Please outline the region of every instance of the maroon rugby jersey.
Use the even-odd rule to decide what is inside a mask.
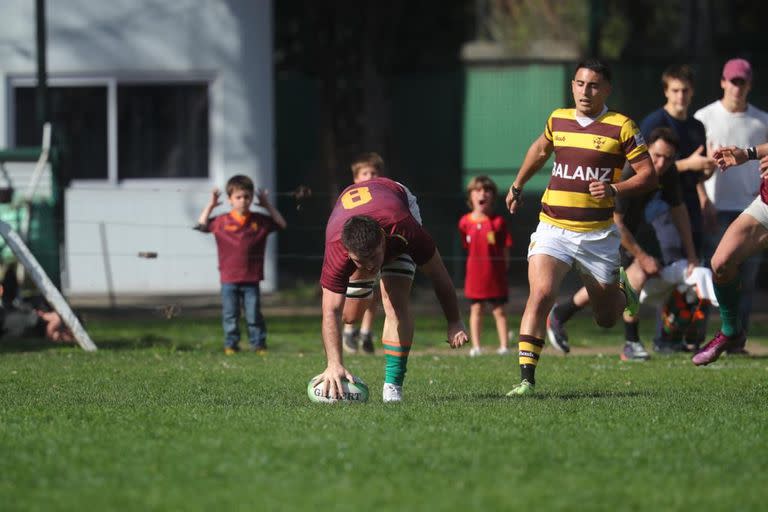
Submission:
[[[221,283],[257,283],[263,280],[263,271],[264,257],[267,235],[278,228],[271,217],[250,211],[245,217],[234,211],[227,213],[209,220],[205,230],[213,233],[216,240]]]
[[[432,257],[436,249],[434,241],[413,216],[409,210],[407,194],[403,187],[390,179],[380,177],[352,185],[344,190],[337,200],[327,224],[326,233],[325,252],[320,282],[322,287],[336,293],[344,293],[350,277],[356,269],[341,241],[341,236],[344,224],[349,218],[359,215],[369,216],[378,222],[387,235],[386,242],[385,263],[404,253],[411,256],[417,265],[426,264]]]

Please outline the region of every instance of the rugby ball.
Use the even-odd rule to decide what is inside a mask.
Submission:
[[[354,381],[350,382],[344,378],[342,381],[342,393],[343,395],[341,399],[333,398],[329,396],[324,396],[322,390],[322,381],[320,381],[320,374],[309,380],[307,387],[307,393],[310,401],[320,403],[332,403],[337,402],[362,403],[367,402],[369,395],[369,390],[367,385],[359,377],[354,377]]]

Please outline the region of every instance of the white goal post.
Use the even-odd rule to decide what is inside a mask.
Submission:
[[[64,298],[18,234],[6,222],[0,221],[0,234],[34,282],[41,293],[61,317],[65,325],[69,328],[80,347],[87,351],[97,351],[96,346]]]

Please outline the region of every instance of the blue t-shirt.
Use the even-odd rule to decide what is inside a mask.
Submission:
[[[640,124],[640,129],[643,135],[647,140],[653,130],[658,127],[668,127],[678,136],[680,143],[677,158],[686,158],[695,151],[698,147],[706,144],[706,132],[703,124],[692,116],[683,121],[678,120],[669,115],[662,107],[644,118]],[[683,194],[683,199],[688,210],[695,244],[699,248],[703,229],[701,211],[696,186],[702,173],[695,171],[679,172]]]

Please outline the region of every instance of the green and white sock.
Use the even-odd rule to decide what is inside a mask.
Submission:
[[[731,337],[740,332],[739,317],[738,313],[740,300],[741,280],[739,276],[727,283],[722,283],[714,282],[714,288],[715,294],[718,300],[721,319],[721,332],[726,336]]]
[[[396,341],[382,340],[384,346],[385,362],[385,383],[395,384],[399,386],[403,385],[404,380],[407,369],[407,361],[412,343],[411,341],[404,341],[398,342]]]

